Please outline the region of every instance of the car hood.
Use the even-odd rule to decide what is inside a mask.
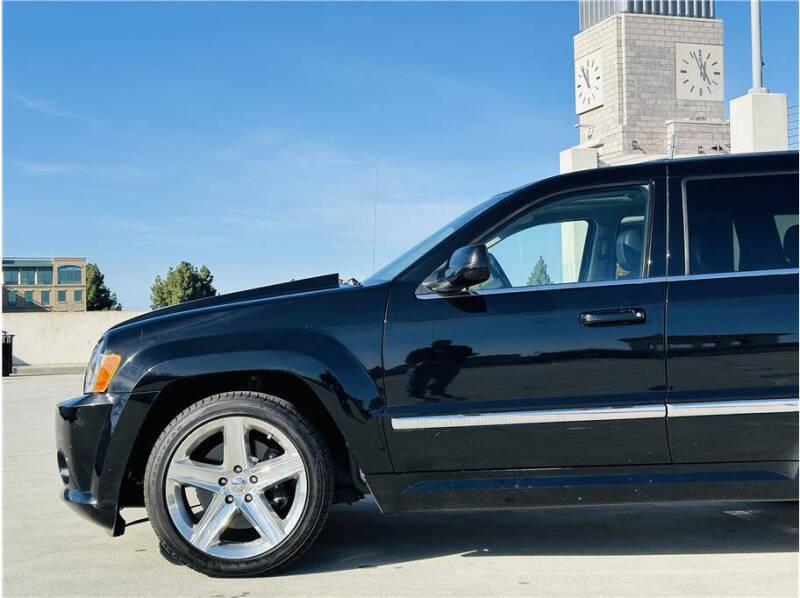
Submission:
[[[329,274],[321,276],[292,281],[226,294],[191,301],[155,310],[120,323],[110,329],[110,330],[160,317],[204,308],[221,306],[259,299],[303,293],[322,290],[334,289],[339,287],[339,274]]]

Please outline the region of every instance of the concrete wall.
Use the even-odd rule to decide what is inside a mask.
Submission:
[[[701,147],[704,154],[715,154],[724,152],[726,147],[730,145],[730,126],[726,123],[720,123],[684,120],[673,120],[666,123],[667,141],[667,147],[665,147],[665,153],[674,157],[687,156],[697,156]],[[674,139],[674,146],[670,152],[669,141]]]
[[[73,364],[85,364],[88,360],[95,344],[106,330],[114,325],[145,312],[121,311],[95,311],[87,312],[3,313],[2,330],[15,335],[13,341],[13,356],[15,365],[43,366]]]
[[[730,104],[731,128],[731,152],[736,153],[748,152],[781,151],[789,149],[788,128],[787,95],[780,93],[759,93],[751,91],[745,95],[732,100]]]

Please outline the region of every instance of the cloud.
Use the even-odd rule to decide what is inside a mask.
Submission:
[[[16,104],[21,107],[44,115],[77,120],[92,124],[104,131],[117,135],[151,141],[157,140],[157,138],[152,136],[118,130],[107,126],[97,119],[89,116],[71,111],[60,107],[55,101],[33,97],[13,92],[8,92],[8,95],[14,99]]]
[[[10,96],[15,99],[17,104],[22,107],[42,114],[60,117],[87,121],[92,122],[97,122],[93,118],[64,109],[58,106],[54,101],[29,97],[18,93],[9,92]]]
[[[178,212],[170,205],[158,210],[158,218],[146,211],[98,218],[97,226],[127,251],[134,252],[140,247],[158,247],[165,256],[187,255],[215,266],[221,290],[230,290],[330,271],[362,279],[373,271],[373,222],[375,206],[375,154],[287,132],[263,131],[230,138],[192,160],[195,167],[186,180],[173,189],[177,197],[195,196],[192,206]],[[442,165],[417,166],[387,157],[380,161],[375,234],[375,267],[379,267],[484,198],[465,173]],[[49,176],[93,172],[93,168],[77,164],[25,164],[28,173]],[[253,255],[263,256],[263,278],[252,281]],[[147,187],[141,187],[142,201],[128,200],[133,205],[154,205],[147,195]],[[230,263],[237,247],[244,255]],[[236,269],[240,260],[251,269]]]
[[[217,145],[202,162],[209,161],[202,176],[202,187],[218,197],[217,230],[238,239],[242,246],[262,247],[269,256],[291,251],[293,264],[304,267],[318,261],[316,268],[335,269],[348,276],[365,277],[372,271],[373,226],[375,230],[375,267],[380,266],[491,194],[496,189],[490,180],[475,184],[477,175],[466,167],[445,163],[409,163],[392,156],[380,156],[376,203],[376,160],[374,152],[318,138],[313,139],[285,130],[264,129],[249,132]],[[307,253],[305,247],[314,247],[313,255]]]
[[[26,176],[35,177],[85,177],[106,182],[115,182],[137,180],[147,177],[147,172],[127,165],[105,165],[65,162],[46,162],[19,160],[12,160],[11,164],[17,171]]]

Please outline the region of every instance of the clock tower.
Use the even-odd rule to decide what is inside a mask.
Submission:
[[[580,144],[561,153],[561,172],[576,169],[673,157],[729,152],[730,132],[724,114],[724,63],[722,22],[714,17],[714,0],[580,0],[580,31],[574,38],[574,98]]]

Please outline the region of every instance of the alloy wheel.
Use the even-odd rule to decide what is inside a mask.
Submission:
[[[164,490],[169,515],[176,529],[195,548],[215,557],[234,560],[257,557],[272,550],[283,542],[297,526],[303,515],[307,501],[308,476],[302,456],[292,441],[274,425],[253,417],[232,415],[210,421],[194,429],[180,442],[168,465]]]

